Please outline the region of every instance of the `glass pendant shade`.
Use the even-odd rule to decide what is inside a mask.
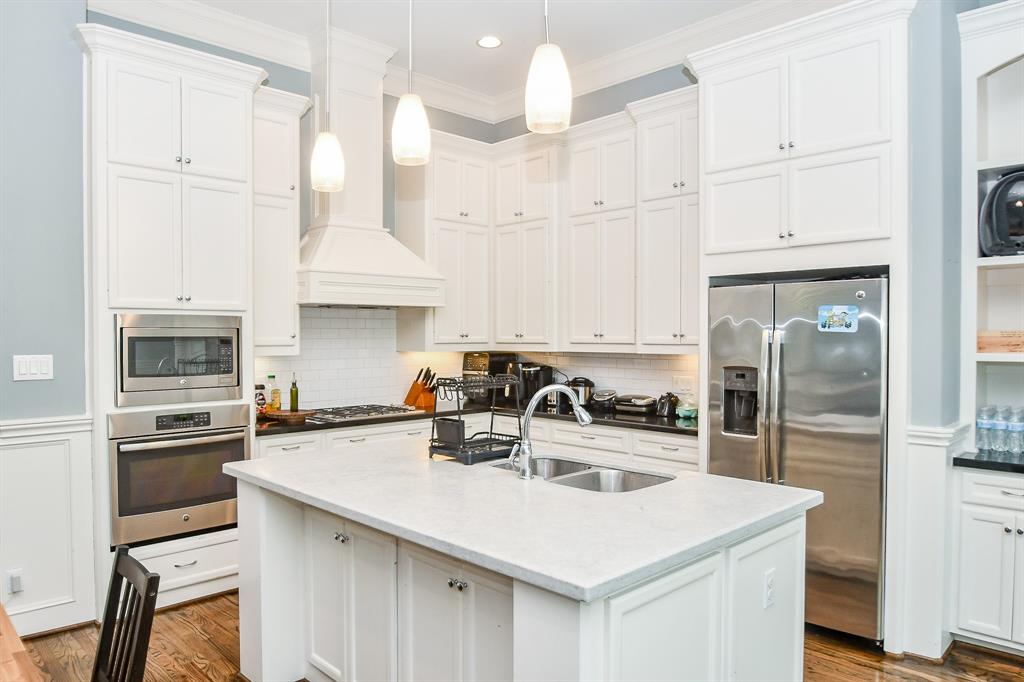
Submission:
[[[393,160],[397,164],[407,166],[418,166],[428,164],[431,148],[431,135],[429,121],[421,99],[417,94],[407,93],[400,97],[394,117],[391,138]]]
[[[552,43],[545,43],[538,46],[534,53],[529,70],[525,90],[525,110],[527,126],[530,131],[543,134],[557,133],[566,130],[570,123],[572,100],[572,90],[569,72],[560,48]]]
[[[332,132],[322,132],[317,135],[311,157],[310,171],[312,189],[321,192],[335,192],[343,190],[345,178],[345,162],[341,146],[337,137]]]

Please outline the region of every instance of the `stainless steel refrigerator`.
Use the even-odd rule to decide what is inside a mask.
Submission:
[[[870,278],[748,282],[734,277],[712,282],[709,303],[709,472],[717,474],[823,491],[824,504],[809,511],[807,519],[806,621],[875,640],[882,641],[887,347],[887,278],[880,276]]]

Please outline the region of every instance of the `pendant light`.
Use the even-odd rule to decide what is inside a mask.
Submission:
[[[345,160],[339,140],[330,130],[331,56],[331,0],[327,0],[327,53],[326,72],[325,117],[324,130],[317,135],[311,156],[310,167],[311,184],[313,189],[320,192],[337,192],[343,190],[345,178]]]
[[[409,45],[408,92],[400,97],[394,116],[391,134],[392,154],[394,163],[405,166],[416,166],[425,165],[429,159],[431,147],[431,136],[429,123],[421,97],[412,93],[413,59],[412,31],[413,27],[413,0],[409,0]]]
[[[528,129],[536,133],[549,134],[564,131],[569,127],[572,102],[572,90],[569,72],[560,48],[550,42],[548,23],[548,0],[544,1],[545,43],[536,47],[529,70],[525,90],[525,112]]]

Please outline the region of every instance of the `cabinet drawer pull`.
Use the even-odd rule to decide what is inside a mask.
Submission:
[[[290,191],[295,189],[295,185],[293,184],[289,186]]]
[[[415,436],[422,435],[424,431],[420,431],[406,432],[408,436]]]
[[[586,440],[596,440],[596,436],[580,434],[580,438]]]
[[[1015,497],[1024,497],[1024,492],[1019,493],[1010,490],[1002,489],[1000,491],[1003,495]]]
[[[174,564],[174,567],[178,569],[182,569],[190,567],[195,565],[198,563],[198,559],[193,559],[192,561],[181,564]]]
[[[785,147],[784,143],[780,142],[778,146],[779,150],[784,150],[785,148]]]
[[[349,442],[354,443],[362,442],[366,440],[366,438],[365,437],[361,437],[359,438],[351,438],[350,437]]]
[[[296,444],[298,445],[286,446],[282,446],[280,449],[283,451],[293,451],[297,450],[301,448],[301,444]]]
[[[662,445],[661,448],[662,450],[670,452],[675,452],[679,451],[679,447],[675,447],[664,445]]]
[[[336,532],[332,535],[334,540],[343,544],[350,540],[349,536],[348,536],[341,532]]]

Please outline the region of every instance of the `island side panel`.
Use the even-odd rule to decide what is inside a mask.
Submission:
[[[513,581],[513,679],[517,682],[569,682],[581,679],[581,629],[583,621],[583,610],[587,605],[521,581]]]
[[[238,490],[239,594],[240,663],[241,673],[252,682],[271,682],[302,679],[306,672],[305,654],[304,599],[304,519],[302,505],[239,480]]]

